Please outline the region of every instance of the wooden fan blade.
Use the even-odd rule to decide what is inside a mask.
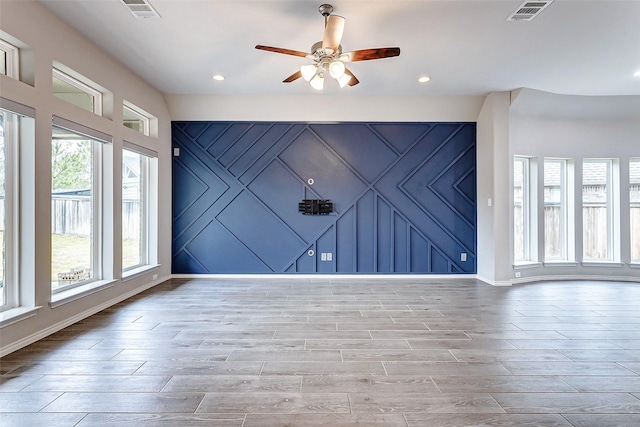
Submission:
[[[324,32],[322,44],[323,50],[331,49],[331,53],[336,52],[339,48],[343,33],[344,32],[345,18],[341,16],[337,15],[329,15],[327,19],[327,23]]]
[[[351,78],[347,84],[347,85],[352,86],[358,85],[359,81],[355,76],[350,70],[345,68],[345,74],[346,74],[352,77]]]
[[[301,71],[297,71],[290,76],[283,80],[284,83],[289,83],[294,81],[302,77]]]
[[[400,54],[400,47],[390,47],[388,48],[379,48],[358,50],[350,52],[344,53],[349,58],[344,61],[346,62],[350,62],[370,60],[380,59],[385,58],[399,56]]]
[[[268,46],[260,45],[256,45],[255,48],[259,50],[269,51],[272,52],[289,55],[297,56],[302,57],[307,57],[311,55],[309,54],[304,52],[288,49]]]

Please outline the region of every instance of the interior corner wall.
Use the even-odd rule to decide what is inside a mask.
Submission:
[[[37,171],[22,182],[29,191],[21,195],[22,216],[30,219],[23,222],[20,249],[29,271],[21,275],[22,286],[31,301],[23,301],[24,308],[39,307],[33,316],[4,323],[0,333],[0,355],[6,354],[52,333],[158,283],[170,276],[171,244],[171,192],[170,117],[163,95],[63,22],[37,1],[1,1],[0,29],[33,49],[33,81],[23,82],[0,75],[0,97],[35,109],[35,133],[33,141],[23,135],[26,147],[21,162],[23,169]],[[113,280],[113,285],[60,305],[51,307],[51,177],[50,179],[52,115],[89,127],[112,137],[113,171],[104,175],[109,181],[104,187],[114,189],[106,193],[114,235],[107,238],[113,253],[107,256],[105,277]],[[123,280],[121,268],[120,215],[117,206],[121,206],[121,149],[125,140],[158,153],[159,180],[158,219],[157,267],[138,275]],[[56,61],[81,74],[106,90],[105,117],[90,113],[53,96],[52,89],[52,66]],[[146,136],[122,126],[122,103],[126,99],[158,118],[158,138]],[[6,317],[10,310],[2,313]]]

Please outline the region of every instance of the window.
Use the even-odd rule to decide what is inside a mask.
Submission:
[[[145,135],[150,135],[150,116],[144,113],[138,108],[129,103],[125,103],[123,106],[123,125],[127,127]]]
[[[81,108],[102,116],[102,93],[92,87],[69,75],[55,68],[53,70],[53,95]]]
[[[51,256],[52,266],[52,293],[71,288],[101,278],[101,177],[102,145],[99,141],[73,131],[54,126],[52,138],[52,252]]]
[[[151,258],[149,241],[153,214],[152,209],[155,191],[154,190],[156,179],[154,173],[156,169],[156,155],[149,153],[144,149],[125,142],[126,147],[123,151],[122,204],[122,269],[126,272],[149,264]]]
[[[582,188],[583,232],[583,260],[590,261],[614,261],[614,206],[612,197],[613,191],[613,161],[609,159],[585,159],[583,163]]]
[[[14,78],[18,78],[18,74],[19,66],[18,62],[19,54],[19,49],[11,44],[1,39],[0,40],[0,74],[2,74]]]
[[[544,224],[545,260],[568,260],[568,233],[567,220],[568,216],[567,195],[567,161],[562,159],[545,159],[544,164]]]
[[[32,191],[31,180],[35,173],[31,162],[27,161],[34,152],[35,142],[35,122],[32,117],[36,115],[34,109],[0,97],[0,102],[5,109],[0,109],[0,312],[24,306],[33,307],[33,281],[21,282],[21,271],[33,270],[33,259],[29,259],[34,250],[32,240],[20,238],[20,231],[29,236],[32,224],[20,221],[20,213],[27,214],[33,210],[27,198],[20,198],[20,191]]]
[[[630,180],[629,184],[630,192],[629,196],[630,204],[630,230],[631,252],[631,261],[635,263],[640,263],[640,159],[631,159],[629,163],[629,174]]]
[[[17,141],[17,116],[4,110],[0,110],[0,249],[1,253],[0,264],[0,312],[17,305],[16,296],[17,298],[14,263],[17,250],[17,245],[13,238],[16,227],[15,221],[16,217],[13,213],[15,209],[15,176]]]
[[[530,239],[531,229],[530,215],[531,209],[530,202],[531,198],[530,191],[530,163],[528,158],[520,157],[514,157],[513,171],[513,208],[514,230],[514,262],[531,261]]]

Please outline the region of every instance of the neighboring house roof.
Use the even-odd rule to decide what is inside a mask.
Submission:
[[[123,179],[130,178],[135,178],[137,179],[140,173],[140,163],[137,158],[132,158],[124,156],[123,159]]]

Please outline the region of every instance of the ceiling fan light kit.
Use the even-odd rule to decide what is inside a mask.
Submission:
[[[343,53],[341,42],[344,30],[345,18],[341,16],[332,14],[334,8],[328,4],[321,4],[318,10],[325,19],[325,28],[322,40],[312,45],[310,53],[263,45],[256,45],[255,49],[307,58],[315,63],[302,65],[299,70],[285,79],[283,83],[290,83],[302,77],[313,89],[320,90],[324,89],[324,79],[327,74],[336,81],[341,88],[348,86],[354,86],[360,82],[344,64],[348,62],[371,60],[399,56],[400,52],[400,47],[366,49]]]

